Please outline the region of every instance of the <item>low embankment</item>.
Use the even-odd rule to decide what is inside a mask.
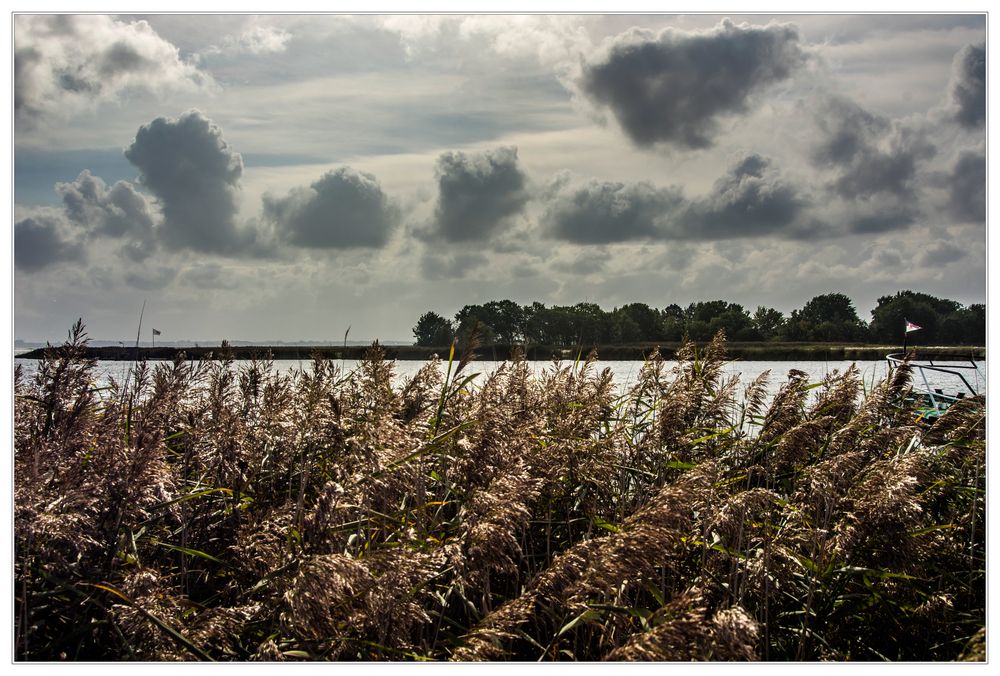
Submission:
[[[730,358],[744,360],[781,361],[875,361],[884,359],[887,354],[902,351],[901,346],[860,344],[731,342],[727,344]],[[599,358],[606,361],[629,360],[643,360],[658,346],[664,358],[671,359],[681,344],[668,342],[657,344],[605,345],[568,348],[538,345],[520,346],[529,360],[574,359],[578,356],[584,357],[594,349]],[[262,358],[268,355],[277,360],[307,360],[316,355],[329,359],[361,359],[369,348],[365,346],[261,346],[228,347],[228,354],[234,359]],[[188,359],[219,359],[225,352],[221,347],[138,347],[87,347],[87,356],[101,360],[173,360],[182,351]],[[426,360],[435,354],[447,359],[449,347],[383,346],[386,358],[397,360]],[[916,346],[917,353],[933,351],[936,356],[947,355],[960,359],[985,359],[985,348],[968,346],[929,347]],[[519,346],[493,345],[478,347],[477,352],[481,359],[500,361],[510,359],[513,349]],[[40,359],[45,349],[37,349],[18,356],[27,359]]]

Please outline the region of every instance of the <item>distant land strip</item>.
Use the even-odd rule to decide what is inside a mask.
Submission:
[[[227,351],[221,347],[86,347],[86,356],[93,359],[113,361],[144,359],[149,360],[174,360],[181,352],[190,360],[220,359],[226,356],[238,360],[270,358],[277,360],[310,360],[314,355],[329,359],[363,359],[371,346],[297,346],[230,346]],[[726,342],[729,359],[771,361],[880,361],[888,354],[902,352],[902,346],[856,344],[753,342]],[[486,361],[508,361],[514,349],[520,347],[528,360],[539,361],[584,359],[593,349],[600,361],[644,361],[658,346],[664,359],[672,359],[680,343],[660,343],[589,346],[591,347],[517,346],[503,345],[481,346],[476,350],[477,358]],[[428,360],[435,354],[447,361],[450,347],[434,347],[387,345],[382,347],[387,360]],[[912,346],[919,356],[929,353],[961,359],[985,359],[985,347],[959,346],[944,346],[940,347]],[[41,359],[45,351],[44,347],[18,355],[18,359]],[[456,352],[456,360],[463,349],[459,346]]]

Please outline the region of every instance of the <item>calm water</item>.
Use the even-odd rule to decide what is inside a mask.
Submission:
[[[819,382],[827,375],[835,371],[842,373],[854,363],[859,367],[866,389],[885,378],[888,364],[884,361],[736,361],[728,363],[724,369],[725,376],[739,375],[741,383],[747,384],[765,371],[770,371],[769,390],[773,395],[787,380],[788,373],[792,368],[808,373],[809,382]],[[609,368],[618,387],[624,389],[635,383],[643,363],[636,361],[599,361],[594,365],[600,369]],[[109,376],[121,382],[132,362],[102,361],[97,366],[97,385],[105,384]],[[401,384],[427,363],[422,361],[395,361],[396,384]],[[960,384],[953,377],[943,374],[928,372],[928,385],[942,389],[947,393],[958,391]],[[480,382],[503,362],[491,361],[475,361],[466,366],[465,374],[480,373],[473,383]],[[310,368],[310,360],[274,360],[274,366],[277,371],[286,372]],[[965,375],[971,383],[981,394],[986,392],[985,362],[977,362],[980,372]],[[20,364],[29,378],[37,371],[37,361],[16,359],[15,363]],[[528,362],[536,374],[553,368],[552,362]],[[347,371],[356,369],[358,360],[341,360],[340,364]],[[922,386],[922,381],[916,376],[914,386]],[[676,362],[665,362],[666,370]],[[572,361],[567,361],[562,366],[572,366]],[[443,374],[447,365],[440,364]]]

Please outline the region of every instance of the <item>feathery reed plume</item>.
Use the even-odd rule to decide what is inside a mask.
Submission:
[[[725,343],[721,333],[701,352],[685,341],[672,368],[655,350],[630,388],[619,389],[594,355],[534,372],[521,353],[486,374],[466,374],[474,341],[444,365],[435,359],[404,382],[377,342],[353,370],[317,356],[308,367],[281,372],[267,355],[238,364],[223,345],[219,362],[136,363],[125,378],[100,384],[79,322],[65,345],[48,349],[33,379],[14,371],[14,641],[17,660],[629,660],[982,659],[984,642],[986,569],[985,399],[970,398],[955,404],[933,424],[916,423],[906,364],[863,394],[855,367],[828,376],[813,388],[796,369],[772,399],[764,373],[741,390],[738,377],[724,377]]]

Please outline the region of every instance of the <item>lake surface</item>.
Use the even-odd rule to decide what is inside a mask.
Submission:
[[[867,389],[884,379],[888,372],[887,362],[881,361],[736,361],[727,363],[723,370],[725,377],[739,375],[741,384],[748,384],[763,372],[769,371],[768,390],[773,396],[786,381],[789,370],[796,369],[807,373],[810,382],[818,382],[834,371],[842,373],[856,363]],[[594,364],[597,370],[610,369],[616,385],[622,391],[635,383],[643,364],[639,361],[599,361]],[[96,369],[97,385],[105,385],[109,376],[121,382],[132,362],[120,361],[99,361]],[[393,362],[397,386],[402,384],[424,366],[427,362],[401,360]],[[480,382],[503,362],[495,361],[472,361],[465,367],[464,374],[480,374],[472,383]],[[952,393],[960,389],[960,382],[946,374],[928,372],[928,385]],[[274,370],[282,372],[310,369],[310,360],[274,360]],[[985,362],[977,362],[980,372],[965,375],[979,393],[986,393]],[[21,365],[27,378],[37,373],[37,361],[16,358],[15,363]],[[553,369],[553,361],[528,361],[533,372],[537,374]],[[346,372],[356,369],[359,362],[355,360],[336,360]],[[923,381],[915,374],[914,388],[922,387]],[[665,372],[677,363],[666,361]],[[560,365],[572,367],[573,361],[563,361]],[[441,362],[440,367],[443,375],[448,365]],[[235,365],[238,369],[242,362],[236,360]],[[967,361],[958,363],[968,365]],[[159,363],[151,360],[152,365]]]

